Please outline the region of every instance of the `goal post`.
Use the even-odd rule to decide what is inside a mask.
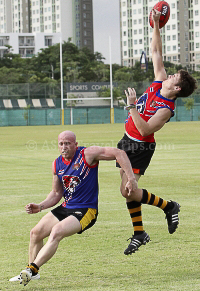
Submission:
[[[86,98],[88,97],[79,98],[63,98],[63,77],[62,58],[62,33],[60,36],[60,63],[61,81],[61,124],[64,125],[64,101],[68,101],[89,100],[102,100],[102,99],[106,100],[110,100],[110,123],[113,124],[114,124],[115,120],[114,121],[114,116],[113,97],[113,89],[112,70],[111,51],[111,38],[109,35],[109,46],[110,64],[110,97],[104,97]],[[71,110],[71,125],[73,122],[73,118],[72,113],[73,115],[73,110]],[[85,90],[87,90],[87,85],[85,85]],[[68,97],[68,89],[67,91],[67,97]]]
[[[72,126],[73,124],[73,108],[78,108],[85,107],[89,108],[90,107],[97,107],[94,105],[85,105],[81,104],[81,106],[76,106],[77,104],[77,102],[89,101],[93,101],[108,100],[110,101],[110,123],[113,123],[114,125],[114,113],[113,102],[111,102],[112,98],[113,97],[74,97],[70,97],[71,93],[67,93],[67,98],[63,98],[62,111],[62,125],[64,125],[64,102],[68,103],[72,102],[71,106],[70,107],[70,122]],[[105,104],[103,104],[103,106],[108,106]],[[83,95],[82,93],[81,95]],[[101,104],[100,106],[102,106]],[[98,105],[99,107],[99,104]]]
[[[110,108],[110,123],[113,124],[114,124],[114,108]]]

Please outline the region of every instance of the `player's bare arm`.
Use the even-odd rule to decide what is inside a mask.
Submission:
[[[45,200],[38,204],[34,203],[30,203],[25,206],[26,211],[28,214],[32,214],[37,213],[45,209],[52,207],[58,203],[61,200],[63,191],[61,183],[57,175],[55,175],[54,171],[54,167],[52,163],[53,180],[52,183],[52,191],[50,192]]]
[[[130,111],[133,120],[136,127],[142,136],[147,136],[161,129],[164,125],[170,118],[171,116],[171,112],[169,109],[165,108],[159,109],[147,122],[143,119],[140,116],[136,108],[131,108]],[[127,103],[129,104],[133,104],[136,100],[136,92],[134,88],[128,88],[128,93],[126,90],[125,92],[127,99]]]
[[[158,110],[153,117],[150,118],[148,122],[147,122],[141,118],[137,110],[135,109],[131,109],[130,112],[135,124],[135,125],[142,136],[147,136],[161,129],[170,118],[171,116],[171,112],[169,109],[165,108]]]
[[[132,170],[130,162],[125,152],[116,148],[108,147],[103,147],[94,146],[87,148],[85,151],[85,158],[88,164],[92,165],[96,163],[101,160],[117,160],[121,167],[124,171],[128,179],[128,181],[125,187],[125,189],[127,189],[129,194],[133,191],[137,189],[137,182],[133,173]]]
[[[167,75],[165,70],[162,58],[162,45],[159,28],[159,21],[161,13],[158,11],[154,9],[153,8],[152,15],[154,23],[154,27],[153,31],[151,47],[152,53],[152,58],[154,70],[155,80],[158,81],[163,81],[167,79]]]

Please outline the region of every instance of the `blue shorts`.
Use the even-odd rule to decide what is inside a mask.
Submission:
[[[98,214],[98,210],[97,209],[89,208],[82,208],[70,209],[66,208],[61,205],[51,211],[54,216],[57,217],[58,220],[61,221],[67,217],[73,215],[71,216],[75,216],[80,222],[82,229],[78,234],[80,234],[84,231],[88,229],[94,225],[97,219]]]

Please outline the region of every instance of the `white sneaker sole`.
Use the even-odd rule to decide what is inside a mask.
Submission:
[[[21,279],[20,275],[13,277],[10,279],[9,280],[10,282],[14,282],[22,280]],[[37,275],[33,276],[32,276],[31,280],[36,280],[40,279],[40,274],[38,273]]]
[[[11,282],[21,281],[20,280],[20,275],[13,277],[10,279],[8,280]]]
[[[27,270],[22,270],[20,274],[20,279],[21,277],[20,282],[20,284],[23,284],[25,286],[28,284],[32,277],[31,272],[30,272]]]

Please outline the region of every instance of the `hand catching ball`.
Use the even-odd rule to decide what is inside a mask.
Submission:
[[[151,27],[153,28],[154,26],[154,22],[152,18],[152,10],[154,9],[160,12],[161,12],[159,23],[159,28],[160,28],[164,27],[168,20],[169,20],[170,14],[170,8],[169,4],[165,1],[161,1],[154,5],[154,6],[150,13],[149,18],[149,22]]]

